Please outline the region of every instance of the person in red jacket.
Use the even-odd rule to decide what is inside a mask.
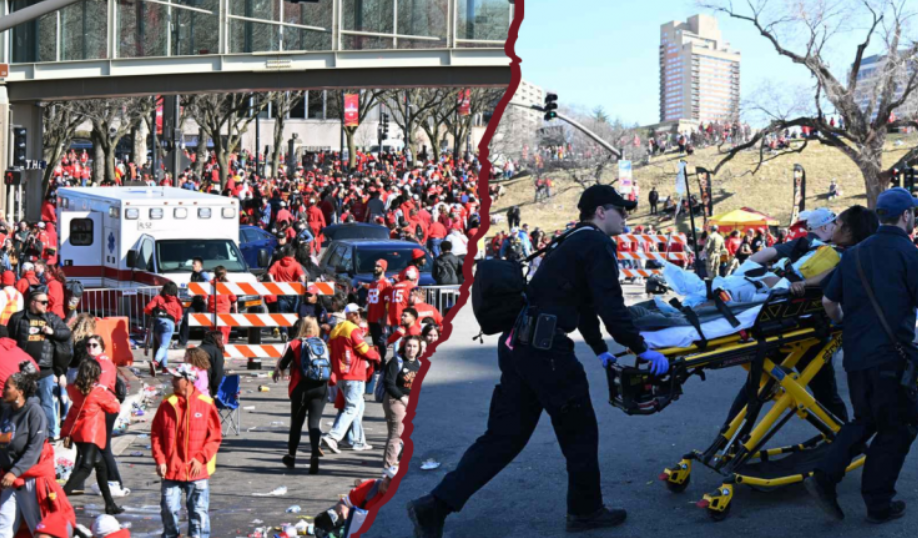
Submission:
[[[412,307],[407,307],[402,311],[398,328],[388,337],[387,344],[395,344],[401,339],[406,336],[420,336],[421,332],[421,327],[418,322],[418,312]]]
[[[312,250],[317,254],[319,253],[321,242],[319,237],[321,230],[327,226],[326,220],[324,215],[320,208],[316,204],[315,199],[309,199],[309,207],[307,210],[307,223],[316,239],[312,244]]]
[[[121,407],[113,393],[99,383],[102,371],[101,366],[96,361],[84,360],[80,365],[75,384],[68,386],[68,393],[72,401],[72,407],[61,430],[68,448],[72,442],[76,444],[77,457],[73,472],[64,488],[65,495],[72,495],[75,485],[82,485],[94,468],[98,484],[105,503],[105,513],[112,515],[121,513],[125,510],[117,506],[112,497],[108,482],[108,469],[102,453],[107,444],[105,413],[118,413]]]
[[[205,538],[210,537],[209,504],[209,479],[215,471],[217,454],[222,440],[221,421],[213,399],[199,392],[194,385],[197,375],[190,365],[182,364],[178,368],[170,369],[174,393],[163,400],[156,412],[151,429],[151,446],[157,475],[163,479],[161,493],[161,516],[164,526],[163,538],[175,538],[179,536],[180,515],[183,493],[187,496],[188,522],[188,532],[186,536]]]
[[[386,299],[388,306],[388,325],[394,327],[399,324],[402,310],[410,305],[410,293],[417,285],[419,274],[416,267],[410,266],[401,273],[405,276],[397,282],[389,289],[389,293]]]
[[[16,283],[15,287],[25,298],[29,293],[31,287],[42,285],[34,269],[34,264],[31,262],[24,262],[22,265],[22,271],[20,280]]]
[[[315,530],[326,532],[325,536],[338,529],[343,529],[349,520],[351,527],[359,529],[367,514],[371,510],[384,498],[390,483],[398,473],[400,467],[394,466],[384,469],[381,479],[363,481],[355,487],[332,508],[317,515],[314,520]]]
[[[367,316],[368,326],[372,343],[380,350],[381,362],[385,363],[386,356],[385,343],[386,338],[385,334],[387,323],[386,300],[392,285],[386,277],[386,271],[388,267],[388,260],[380,258],[376,263],[374,269],[374,281],[367,285],[368,290],[367,299]]]
[[[150,366],[154,377],[156,365],[162,368],[167,368],[167,355],[177,322],[183,318],[183,309],[182,304],[178,297],[178,288],[176,284],[170,281],[163,286],[161,293],[148,303],[144,309],[144,313],[148,316],[153,316],[153,342],[154,356]]]
[[[65,310],[64,306],[65,302],[64,289],[66,282],[66,277],[63,270],[57,266],[49,265],[46,271],[46,279],[48,291],[48,297],[49,301],[48,310],[55,314],[63,320],[65,317]]]
[[[233,295],[220,295],[212,294],[208,296],[207,311],[213,313],[223,313],[238,312],[237,296]],[[216,283],[223,282],[228,282],[227,273],[225,266],[218,266],[214,268],[214,278],[212,283],[216,289]],[[223,334],[223,344],[228,343],[231,331],[231,327],[223,325],[216,328]]]
[[[279,254],[281,258],[271,266],[267,272],[272,282],[283,283],[297,283],[305,284],[307,276],[305,271],[302,266],[294,257],[294,248],[289,244],[279,248]],[[297,312],[297,305],[298,295],[279,295],[277,298],[277,312],[283,314]],[[293,328],[286,334],[293,335]]]
[[[373,374],[374,365],[379,363],[380,359],[378,352],[363,340],[364,333],[360,326],[362,308],[353,303],[346,306],[344,312],[347,319],[336,324],[330,335],[329,342],[332,371],[331,384],[338,384],[340,392],[344,396],[345,406],[338,414],[331,430],[322,437],[322,442],[335,453],[340,453],[338,442],[343,439],[350,429],[354,440],[352,448],[357,451],[370,450],[372,447],[366,443],[362,425],[362,420],[365,404],[364,397],[367,379]]]
[[[410,297],[410,301],[411,307],[415,309],[418,315],[418,319],[419,323],[428,318],[432,318],[437,326],[442,326],[443,321],[443,317],[437,308],[425,302],[426,293],[423,288],[417,287],[412,290]]]

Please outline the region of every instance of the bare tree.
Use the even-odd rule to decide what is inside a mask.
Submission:
[[[869,207],[874,207],[878,196],[888,184],[894,169],[901,169],[918,159],[918,147],[913,148],[891,167],[884,168],[882,158],[888,131],[893,128],[918,125],[915,118],[895,118],[894,113],[914,97],[918,88],[918,42],[906,36],[913,13],[906,11],[908,2],[901,0],[797,0],[786,3],[775,0],[701,0],[701,6],[746,23],[770,43],[777,54],[808,70],[815,82],[811,96],[813,113],[784,117],[776,113],[769,125],[746,142],[727,151],[714,170],[715,174],[740,152],[760,145],[767,136],[790,129],[807,127],[814,132],[812,138],[839,151],[857,165],[864,179]],[[846,73],[833,72],[826,57],[830,49],[842,34],[847,44],[858,31],[853,60]],[[878,40],[883,50],[882,62],[868,73],[862,71],[865,53]],[[832,124],[823,113],[828,103],[842,119],[841,126]],[[789,151],[800,152],[807,146],[805,142]],[[859,31],[856,25],[864,22],[866,27]],[[866,95],[866,106],[861,107]]]
[[[356,151],[355,134],[360,126],[366,118],[370,110],[374,108],[383,96],[385,92],[383,90],[353,89],[355,90],[332,91],[335,110],[339,111],[341,117],[342,125],[344,124],[344,94],[349,93],[359,93],[358,108],[358,126],[343,127],[344,132],[348,149],[349,161],[348,166],[352,168],[356,163]]]
[[[229,94],[205,94],[185,96],[184,105],[191,117],[195,119],[201,131],[206,137],[199,140],[199,144],[206,144],[207,138],[213,141],[213,152],[219,166],[221,191],[225,186],[228,176],[229,155],[238,149],[244,132],[260,111],[266,106],[267,102],[263,95],[250,93],[233,93]]]
[[[95,180],[103,179],[111,181],[115,181],[115,151],[121,139],[132,131],[155,107],[154,97],[132,97],[130,98],[104,99],[89,100],[60,106],[68,108],[92,124],[91,138],[95,151],[93,167]]]
[[[76,101],[68,106],[62,106],[57,103],[53,103],[43,108],[43,131],[42,135],[43,151],[43,160],[48,164],[43,172],[42,185],[43,192],[47,193],[55,168],[69,148],[74,138],[78,128],[85,120],[81,108],[81,101]]]
[[[286,119],[290,112],[304,100],[306,95],[305,91],[282,91],[278,92],[270,92],[264,97],[271,105],[274,122],[273,144],[271,158],[271,169],[275,175],[279,169],[281,152],[284,145],[283,134]],[[256,154],[261,150],[256,147]]]
[[[446,92],[438,88],[409,88],[388,90],[383,93],[382,98],[388,108],[392,113],[392,119],[401,129],[405,136],[405,148],[410,149],[416,158],[417,152],[415,134],[420,127],[428,121],[429,115],[441,105],[446,96]]]
[[[460,155],[462,145],[470,134],[476,118],[489,110],[493,110],[508,89],[504,88],[472,88],[470,94],[470,113],[465,116],[457,114],[445,116],[445,122],[446,128],[454,143],[453,155],[457,160]]]

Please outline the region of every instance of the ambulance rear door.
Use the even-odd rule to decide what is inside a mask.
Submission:
[[[60,217],[60,261],[68,278],[76,278],[86,287],[101,287],[103,272],[102,268],[103,246],[102,238],[103,226],[101,213],[90,211],[63,211]]]

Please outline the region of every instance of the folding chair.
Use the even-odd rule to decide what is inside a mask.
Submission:
[[[221,427],[229,422],[228,427],[224,433],[234,429],[236,435],[240,435],[241,419],[239,400],[240,390],[240,377],[237,373],[236,375],[225,376],[218,389],[215,400],[215,403],[221,418]]]

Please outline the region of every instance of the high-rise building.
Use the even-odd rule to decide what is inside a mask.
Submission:
[[[875,55],[863,59],[858,73],[855,97],[860,108],[864,112],[870,111],[870,120],[875,119],[882,93],[885,89],[885,83],[887,79],[886,71],[888,60],[886,55]],[[891,97],[895,100],[901,100],[910,78],[914,73],[916,68],[914,63],[900,59],[899,64],[894,69],[894,77],[889,80],[896,83],[896,88]],[[893,111],[897,118],[909,118],[918,114],[918,92],[915,92],[899,107]]]
[[[686,22],[673,21],[661,26],[660,63],[660,117],[662,123],[692,120],[704,123],[716,121],[739,121],[740,83],[740,53],[730,49],[729,43],[724,42],[716,18],[704,15],[695,15]]]

